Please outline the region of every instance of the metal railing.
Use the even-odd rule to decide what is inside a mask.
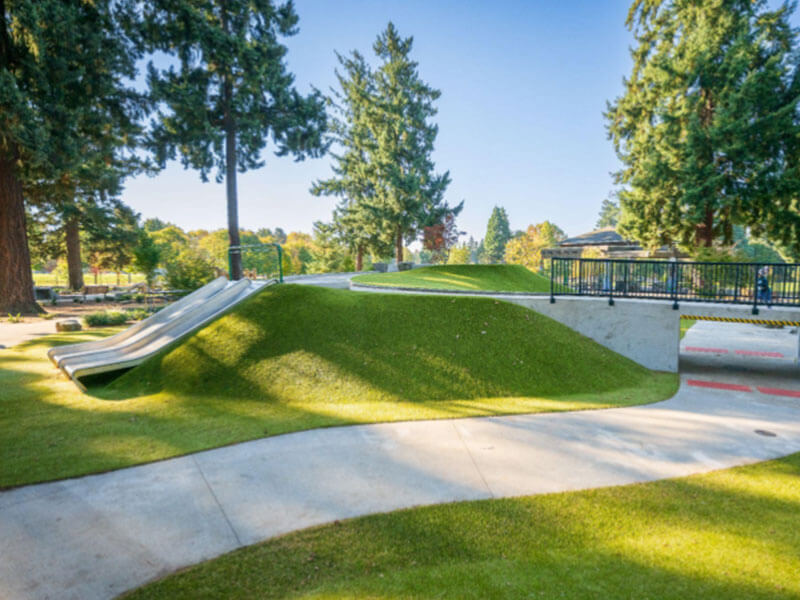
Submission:
[[[758,305],[800,306],[800,263],[733,263],[654,260],[633,260],[566,258],[552,257],[550,267],[551,302],[563,295],[607,297],[612,306],[615,298],[631,298],[669,300],[673,302],[673,308],[678,309],[678,302],[706,302],[753,305],[753,314],[758,314]]]
[[[263,244],[251,244],[235,246],[230,246],[228,250],[229,278],[233,277],[232,256],[238,253],[242,258],[242,266],[243,276],[250,279],[277,279],[279,283],[283,283],[283,254],[282,247],[276,243],[265,243]]]

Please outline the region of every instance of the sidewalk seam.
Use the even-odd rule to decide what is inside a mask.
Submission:
[[[207,480],[197,459],[196,456],[193,456],[193,461],[207,488],[213,498],[235,538],[238,547],[242,547],[243,544],[224,509],[214,491]]]
[[[465,449],[483,484],[491,499],[495,499],[495,496],[473,456],[469,448],[463,438],[455,422],[453,422],[452,425],[458,437]]]

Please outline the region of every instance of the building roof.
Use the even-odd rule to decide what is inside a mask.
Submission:
[[[558,243],[558,246],[576,246],[599,245],[622,245],[629,246],[634,245],[639,246],[636,242],[624,238],[612,227],[596,230],[566,239]]]

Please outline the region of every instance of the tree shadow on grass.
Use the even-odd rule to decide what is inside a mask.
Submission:
[[[741,485],[728,490],[714,484],[727,473],[622,487],[533,497],[442,505],[366,517],[303,531],[237,551],[146,587],[132,598],[187,598],[201,588],[212,597],[241,598],[257,595],[264,598],[306,597],[435,598],[511,598],[534,597],[594,598],[795,598],[800,592],[796,572],[800,565],[800,534],[794,526],[800,500],[800,454],[784,460],[733,471],[732,481],[748,480],[748,470],[767,471],[767,485],[793,485],[792,501],[750,494]],[[775,476],[770,465],[779,465]]]

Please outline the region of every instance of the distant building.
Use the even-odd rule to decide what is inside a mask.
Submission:
[[[653,252],[647,251],[637,242],[623,238],[614,228],[610,227],[596,230],[563,240],[554,247],[542,249],[542,259],[547,259],[552,257],[579,258],[585,253],[597,258],[622,259],[653,258],[662,258],[681,257],[680,253],[676,253],[675,249],[670,247],[663,247]]]

